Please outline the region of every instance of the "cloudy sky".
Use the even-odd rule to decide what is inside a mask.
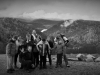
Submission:
[[[36,18],[41,18],[56,19],[79,19],[94,20],[99,20],[100,22],[100,1],[98,0],[0,0],[0,17],[14,17],[29,18],[35,19]]]

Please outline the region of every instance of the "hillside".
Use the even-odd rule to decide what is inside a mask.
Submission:
[[[57,24],[48,29],[46,32],[43,32],[47,35],[52,34],[60,30],[61,30],[61,26],[59,26],[65,22],[63,21],[62,21]]]
[[[76,20],[74,21],[68,25],[67,26],[62,28],[61,25],[67,24],[65,23],[59,24],[54,26],[46,31],[45,34],[49,34],[48,33],[52,35],[56,35],[56,32],[61,31],[59,32],[63,32],[70,41],[68,49],[69,49],[68,52],[69,53],[75,52],[74,53],[80,52],[85,53],[83,52],[90,53],[100,53],[100,49],[99,51],[100,47],[100,22],[98,21],[84,20]]]
[[[0,18],[0,53],[5,53],[5,47],[7,43],[9,38],[13,35],[20,35],[25,39],[26,34],[27,32],[31,33],[33,29],[36,29],[37,33],[43,37],[46,37],[46,35],[42,33],[37,29],[35,28],[36,26],[35,25],[37,24],[33,25],[35,24],[29,25],[28,24],[28,23],[21,21],[15,18]],[[41,26],[41,25],[40,24],[40,26]]]
[[[24,39],[27,32],[31,33],[33,29],[36,29],[37,33],[38,33],[43,37],[47,37],[45,36],[51,35],[56,36],[57,31],[58,32],[61,32],[65,34],[66,36],[70,41],[68,45],[68,48],[67,53],[75,53],[79,52],[86,53],[100,53],[100,27],[100,23],[99,21],[83,20],[73,20],[69,19],[71,20],[61,21],[60,19],[60,21],[40,19],[32,20],[27,20],[27,21],[23,19],[13,18],[0,18],[0,51],[1,53],[5,53],[5,46],[7,42],[11,35],[15,34],[19,35],[23,35],[22,36]],[[43,29],[47,29],[48,30],[42,33],[40,31]],[[63,26],[65,27],[62,27]]]
[[[41,31],[43,29],[48,29],[55,25],[60,23],[62,20],[55,20],[43,19],[37,19],[33,20],[23,19],[19,19],[19,20],[28,24],[29,25],[33,25],[35,28],[40,30]]]
[[[40,23],[46,25],[53,25],[57,24],[63,20],[55,20],[43,19],[37,19],[32,21],[34,22],[32,23]]]

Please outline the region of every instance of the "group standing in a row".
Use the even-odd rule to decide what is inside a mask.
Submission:
[[[68,61],[66,55],[66,47],[68,46],[66,46],[69,41],[68,40],[64,35],[58,34],[58,36],[52,41],[50,38],[49,40],[45,38],[44,38],[37,34],[35,30],[34,31],[33,29],[32,34],[27,33],[26,36],[26,40],[23,40],[20,35],[19,37],[14,36],[12,37],[6,47],[7,63],[7,73],[12,73],[16,70],[14,69],[19,67],[17,67],[17,59],[19,56],[19,61],[21,65],[20,68],[20,69],[24,69],[29,72],[30,72],[31,69],[34,69],[40,65],[39,68],[41,69],[45,69],[47,68],[46,63],[46,59],[48,55],[49,61],[50,66],[52,66],[51,51],[54,50],[55,50],[55,51],[57,55],[56,69],[60,64],[60,67],[62,67],[62,56],[63,56],[66,66],[67,67],[71,67],[68,65]]]

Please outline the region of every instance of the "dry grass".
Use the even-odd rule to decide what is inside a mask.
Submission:
[[[100,63],[98,62],[85,62],[73,61],[69,61],[69,64],[72,66],[70,68],[66,68],[63,61],[63,68],[55,68],[55,62],[53,62],[52,70],[51,68],[49,68],[49,64],[48,67],[48,68],[43,70],[40,70],[37,68],[33,71],[31,73],[27,73],[23,70],[17,70],[11,75],[100,75]],[[4,55],[0,55],[0,75],[10,75],[6,73],[6,56]],[[74,55],[70,56],[72,55],[68,55],[68,57],[72,56],[70,57],[76,56]],[[46,63],[48,64],[48,62]]]

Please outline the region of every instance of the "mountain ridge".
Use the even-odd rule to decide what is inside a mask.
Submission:
[[[80,52],[93,53],[98,53],[96,52],[100,53],[100,21],[86,20],[77,20],[73,21],[70,25],[67,25],[67,27],[63,27],[63,28],[60,26],[68,23],[62,23],[58,25],[56,25],[44,32],[46,35],[49,34],[53,36],[56,36],[56,33],[59,32],[63,33],[68,38],[70,42],[69,41],[69,45],[68,49],[69,47],[68,53],[74,53],[72,52],[76,53],[78,52],[82,53]],[[65,20],[64,22],[66,22]]]

